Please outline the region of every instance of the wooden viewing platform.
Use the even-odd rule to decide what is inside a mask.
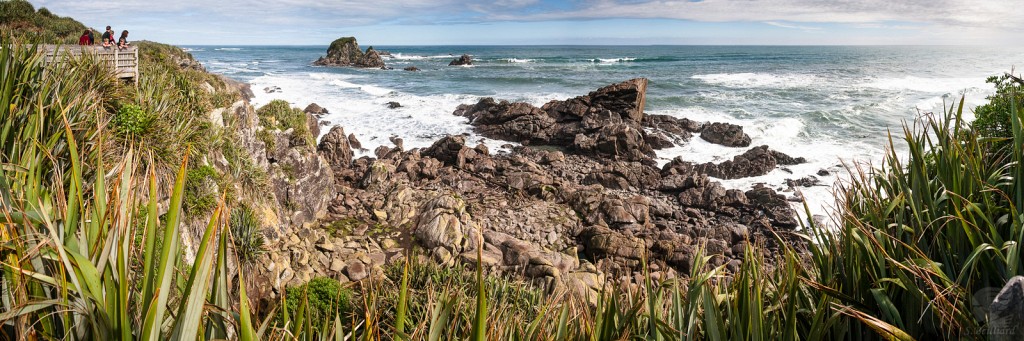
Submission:
[[[45,62],[48,64],[70,56],[78,57],[84,53],[89,53],[94,55],[107,65],[113,69],[116,77],[130,79],[137,82],[139,74],[138,65],[138,50],[135,46],[130,46],[124,49],[119,49],[116,47],[104,47],[100,45],[85,46],[75,45],[41,45],[40,48],[45,50]]]

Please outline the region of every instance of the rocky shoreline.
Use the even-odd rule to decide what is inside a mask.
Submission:
[[[481,264],[489,273],[517,276],[555,290],[567,289],[592,298],[608,283],[636,284],[646,262],[653,278],[666,279],[688,274],[700,247],[713,265],[737,271],[751,244],[764,252],[775,252],[782,242],[801,250],[806,240],[793,231],[799,225],[786,197],[763,185],[746,191],[725,188],[708,177],[735,178],[761,175],[781,165],[803,162],[760,145],[722,164],[695,164],[676,159],[659,168],[652,151],[686,142],[696,134],[709,141],[742,149],[750,140],[737,125],[699,122],[643,113],[647,79],[634,79],[563,101],[553,101],[541,107],[488,99],[458,107],[452,114],[467,117],[480,135],[523,143],[508,153],[491,153],[485,145],[467,145],[465,136],[447,136],[426,148],[404,149],[400,138],[393,139],[394,147],[379,147],[372,157],[353,158],[358,138],[334,126],[313,150],[285,132],[275,132],[275,147],[262,150],[269,168],[288,169],[291,175],[274,177],[274,192],[290,228],[271,229],[268,257],[256,270],[256,283],[269,283],[262,297],[275,297],[283,286],[301,284],[316,276],[329,276],[348,283],[382,273],[382,267],[403,258],[407,247],[416,247],[436,263],[477,265],[477,248],[482,250]],[[313,135],[319,134],[318,115],[327,109],[312,104],[306,110]]]

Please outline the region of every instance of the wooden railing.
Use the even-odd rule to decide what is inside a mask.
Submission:
[[[68,45],[44,45],[39,48],[45,49],[46,53],[45,58],[47,63],[61,62],[66,58],[72,56],[77,57],[84,53],[89,53],[94,55],[111,68],[118,78],[127,78],[137,82],[139,76],[138,67],[138,49],[134,47],[130,47],[123,49],[113,47]]]

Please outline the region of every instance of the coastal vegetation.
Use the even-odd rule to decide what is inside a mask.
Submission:
[[[1024,240],[1024,116],[1017,101],[1000,102],[999,96],[1018,99],[1019,82],[1005,77],[991,105],[978,110],[979,121],[967,122],[962,100],[944,112],[926,115],[890,136],[889,154],[877,165],[847,165],[852,177],[836,188],[838,209],[829,221],[804,223],[802,236],[810,241],[805,251],[784,246],[779,253],[760,252],[764,245],[747,247],[742,265],[736,271],[715,264],[699,249],[688,274],[681,279],[661,280],[648,274],[635,284],[610,284],[597,297],[580,297],[511,278],[484,274],[482,268],[436,265],[414,248],[381,276],[347,284],[324,277],[287,289],[280,301],[266,307],[253,304],[247,292],[255,283],[235,265],[250,262],[263,250],[258,202],[268,177],[240,148],[232,125],[217,126],[206,115],[241,99],[222,80],[199,69],[180,66],[192,58],[173,46],[141,42],[142,76],[138,84],[124,84],[110,76],[103,66],[87,58],[47,67],[32,44],[14,43],[0,53],[0,124],[0,314],[0,334],[5,338],[90,340],[131,339],[429,340],[470,339],[614,340],[777,339],[984,339],[999,336],[987,331],[996,323],[975,306],[988,297],[976,293],[1003,286],[1011,277],[1024,274],[1020,247]],[[273,102],[255,112],[268,129],[300,131],[302,140],[313,138],[302,114],[284,102]],[[192,261],[184,261],[181,235],[193,227],[202,230]],[[210,154],[221,154],[231,165],[223,172],[202,160]],[[893,147],[898,139],[907,146],[903,153]]]

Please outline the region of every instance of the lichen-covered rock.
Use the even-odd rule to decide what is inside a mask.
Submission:
[[[428,248],[443,247],[454,253],[460,253],[471,242],[464,240],[469,230],[476,229],[476,226],[466,211],[465,202],[460,198],[450,195],[440,195],[425,203],[419,214],[414,229],[414,233],[418,240]]]

